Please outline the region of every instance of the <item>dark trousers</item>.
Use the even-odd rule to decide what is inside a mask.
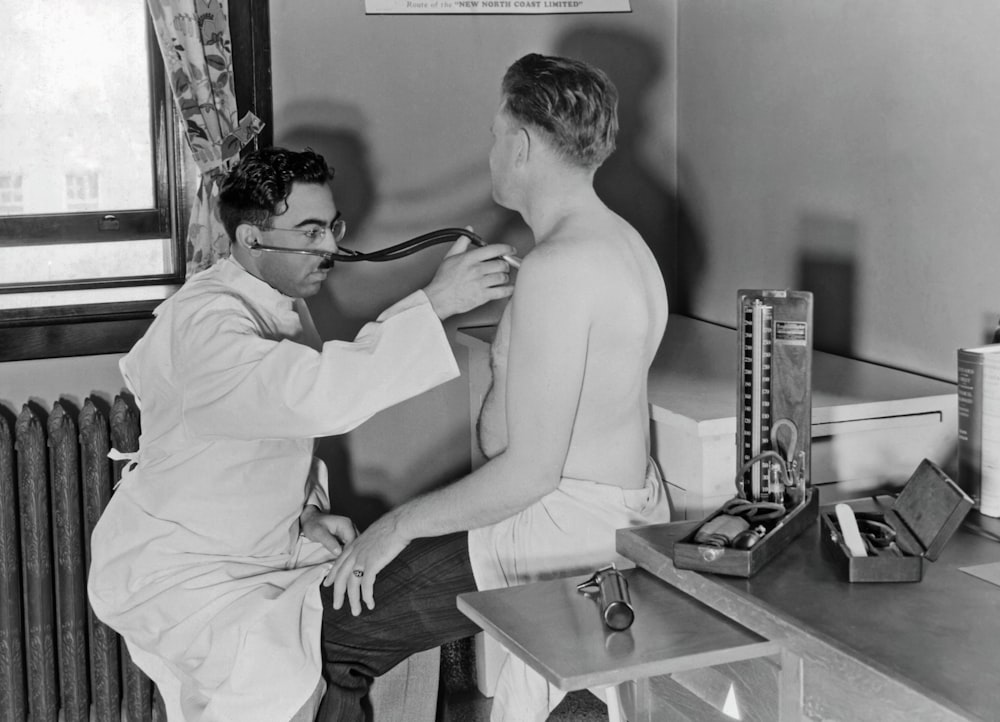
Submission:
[[[332,608],[332,587],[320,587],[324,610],[322,633],[325,675],[328,690],[317,718],[317,722],[354,722],[370,718],[370,706],[366,697],[372,680],[414,653],[473,635],[481,630],[457,609],[456,595],[477,590],[468,555],[467,534],[463,532],[442,537],[415,540],[377,576],[374,588],[375,609],[370,611],[364,605],[361,615],[353,617],[347,601],[339,611]]]

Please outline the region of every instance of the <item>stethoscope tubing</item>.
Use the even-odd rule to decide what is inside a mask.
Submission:
[[[366,253],[344,248],[337,252],[303,249],[295,249],[286,247],[266,245],[257,243],[250,249],[271,252],[278,252],[320,256],[330,264],[336,262],[383,262],[399,259],[438,244],[446,242],[452,242],[463,236],[467,237],[478,247],[486,244],[479,235],[466,229],[456,228],[444,228],[420,235],[389,247]],[[515,256],[506,255],[502,258],[515,268],[520,268],[520,259]]]

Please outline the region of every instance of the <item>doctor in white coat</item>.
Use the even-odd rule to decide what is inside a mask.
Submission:
[[[379,411],[459,375],[441,320],[511,294],[507,264],[498,257],[514,250],[499,244],[468,250],[468,238],[456,242],[429,285],[393,305],[350,342],[319,342],[302,299],[317,293],[326,276],[322,257],[301,251],[335,251],[345,232],[329,184],[333,173],[316,153],[268,149],[246,156],[224,182],[219,206],[232,242],[232,256],[196,275],[156,310],[154,323],[119,364],[126,383],[142,410],[140,444],[93,535],[89,593],[95,614],[124,637],[134,660],[160,688],[171,722],[275,722],[313,720],[322,695],[320,636],[322,613],[319,585],[342,547],[357,535],[350,519],[330,514],[325,468],[313,456],[314,438],[349,431]]]

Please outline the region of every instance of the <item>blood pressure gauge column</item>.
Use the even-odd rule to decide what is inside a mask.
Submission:
[[[757,299],[743,305],[742,328],[742,379],[743,397],[741,422],[742,428],[742,464],[746,464],[769,447],[772,421],[771,405],[773,338],[773,307]],[[765,459],[746,470],[742,481],[744,497],[755,502],[764,499],[769,493],[771,468]]]

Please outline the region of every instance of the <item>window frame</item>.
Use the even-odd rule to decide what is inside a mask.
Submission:
[[[18,232],[27,243],[47,244],[62,239],[85,240],[109,240],[108,231],[95,231],[95,223],[103,219],[117,222],[119,234],[127,234],[127,238],[158,237],[169,232],[179,261],[176,274],[122,279],[81,280],[58,283],[23,284],[16,292],[44,292],[97,289],[161,287],[165,298],[183,283],[186,263],[185,253],[188,210],[179,190],[182,186],[182,168],[175,162],[184,141],[180,133],[155,37],[151,35],[153,49],[150,67],[153,97],[159,99],[152,118],[157,127],[155,156],[157,208],[152,210],[59,214],[18,219]],[[164,298],[0,309],[0,362],[117,353],[129,350],[151,323],[153,310]],[[248,0],[229,5],[234,83],[239,118],[252,111],[265,125],[250,148],[268,147],[273,143],[269,11],[269,0]]]
[[[184,243],[175,232],[182,208],[180,190],[170,179],[181,179],[183,169],[177,166],[180,156],[174,152],[183,140],[179,135],[176,113],[167,86],[164,66],[151,21],[147,13],[145,25],[147,48],[149,59],[148,78],[152,103],[149,132],[153,140],[153,207],[123,211],[96,211],[84,210],[61,213],[0,217],[0,237],[17,237],[20,246],[43,245],[59,243],[109,242],[169,237],[179,268],[172,274],[116,279],[86,279],[18,284],[0,289],[2,295],[23,293],[153,285],[176,285],[183,281]]]

